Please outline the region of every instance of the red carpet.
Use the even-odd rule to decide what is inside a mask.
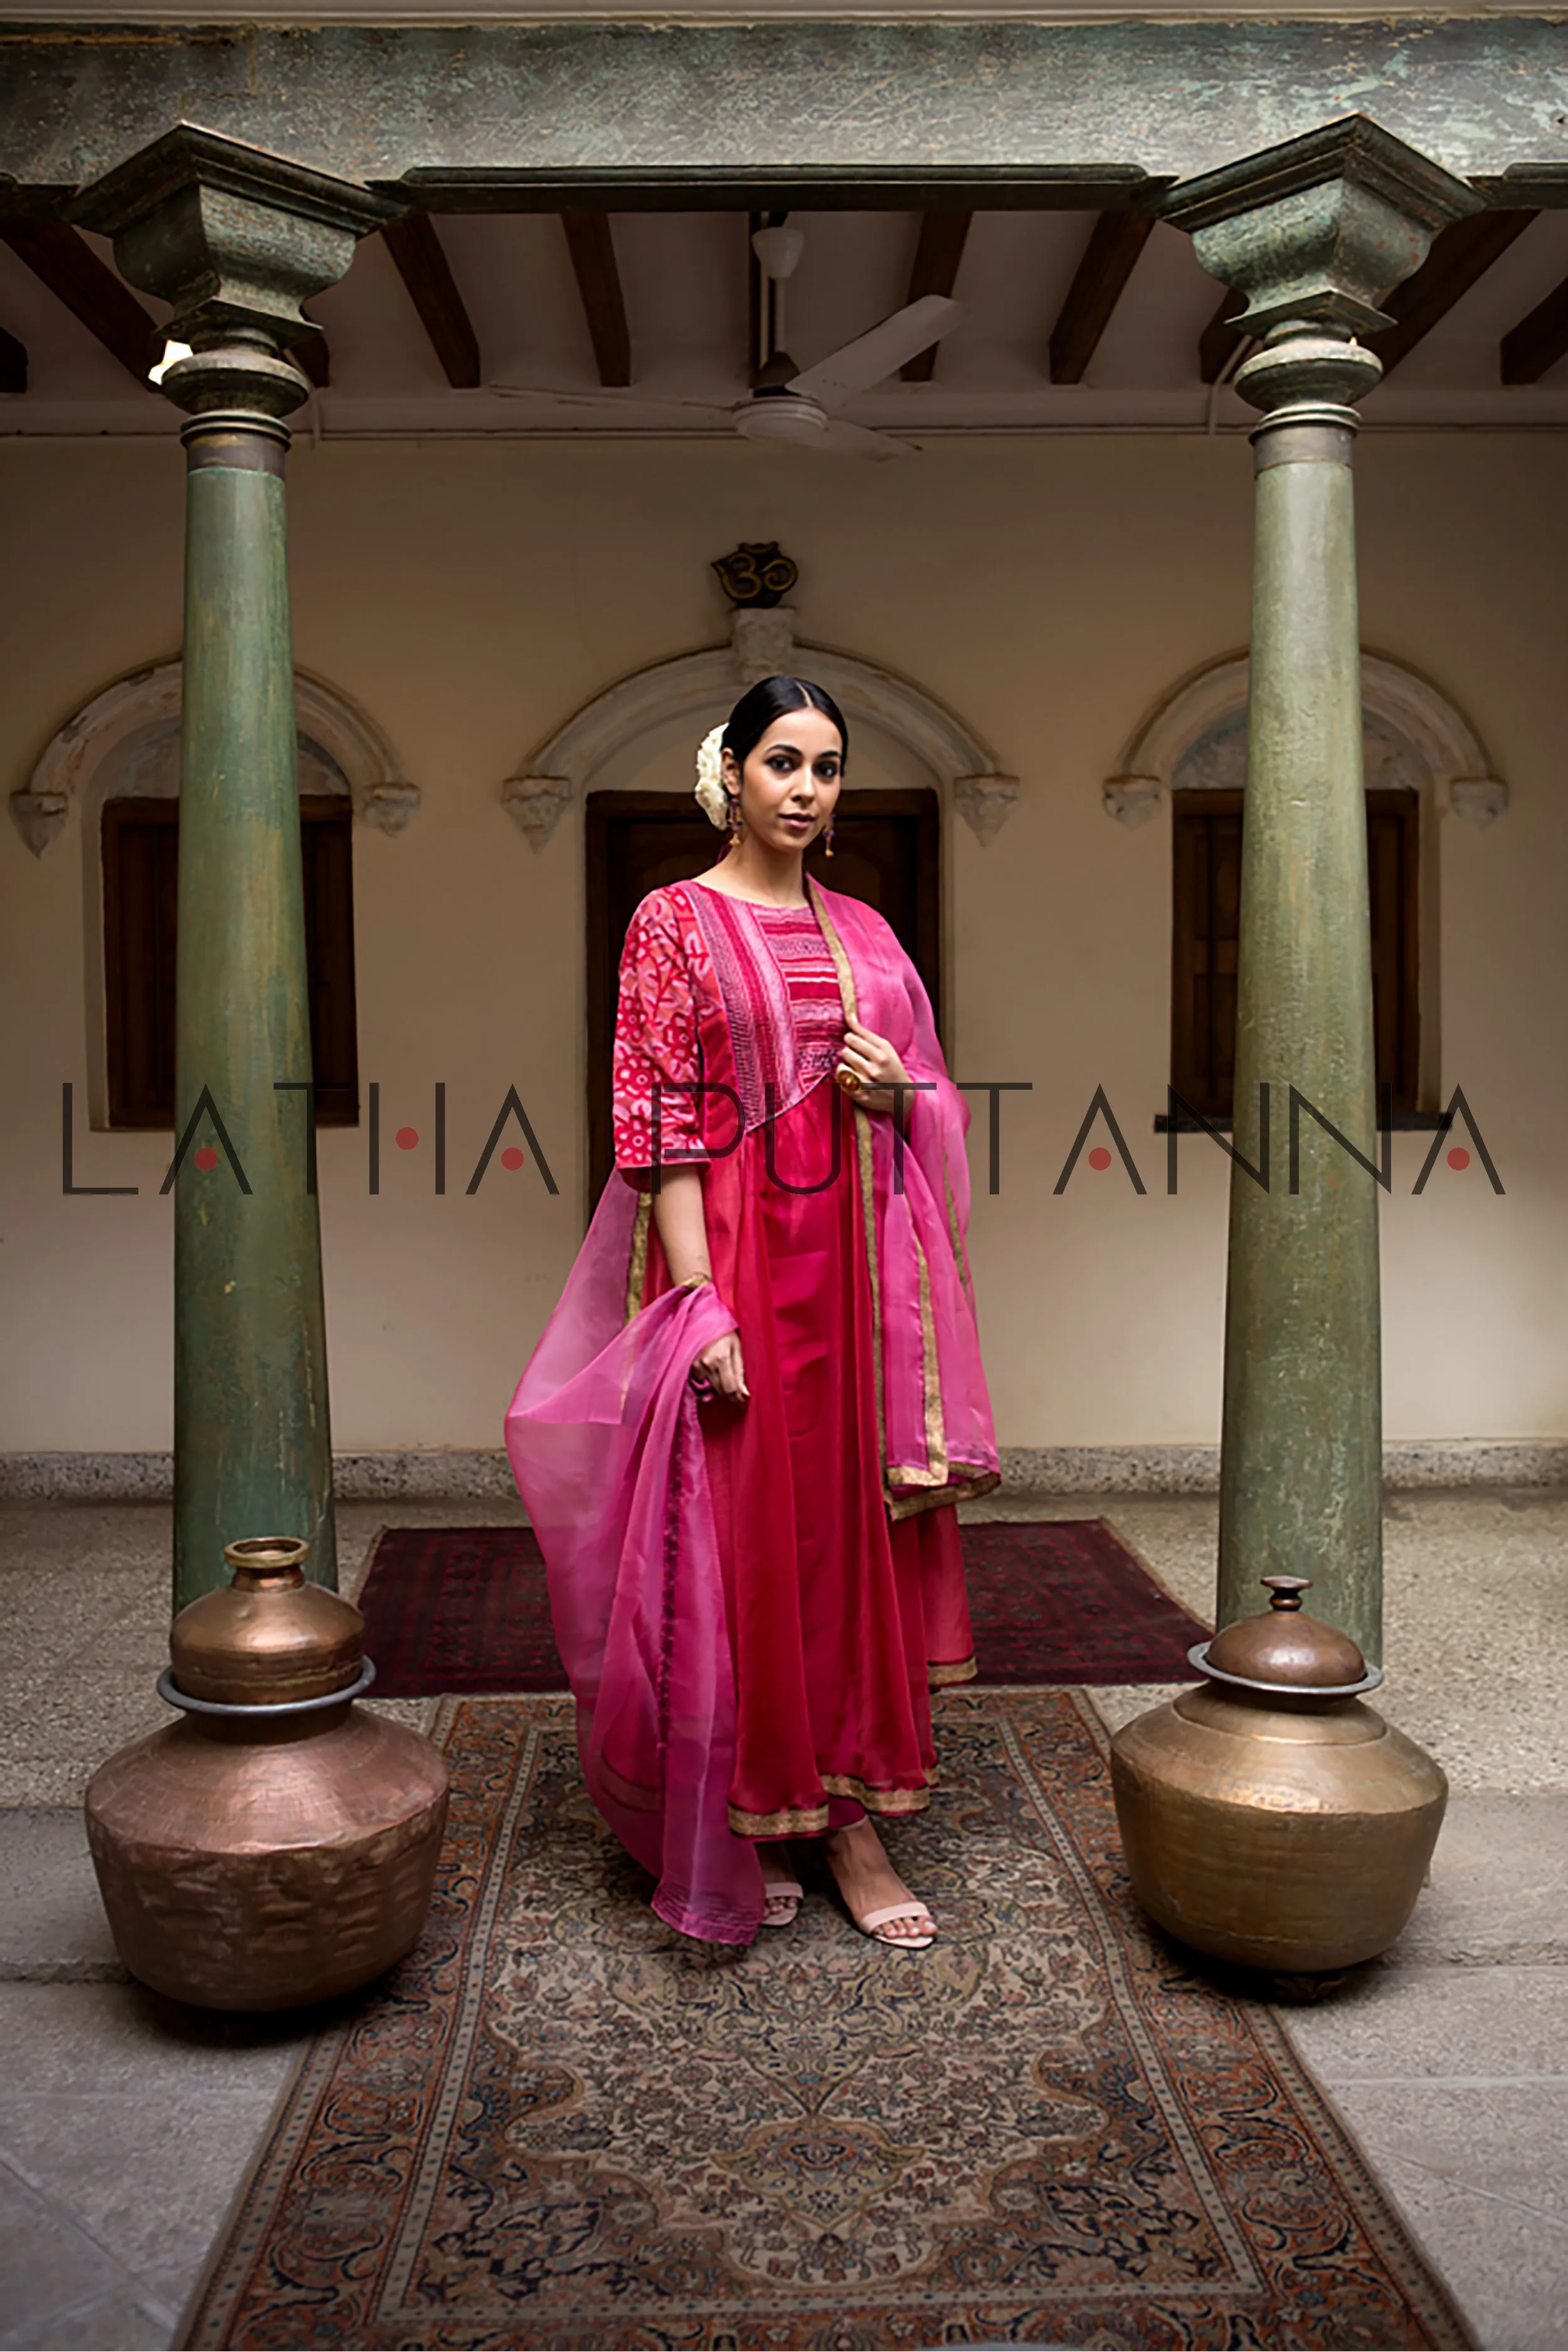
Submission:
[[[1074,1520],[967,1525],[963,1537],[980,1682],[994,1685],[1145,1683],[1195,1680],[1186,1652],[1208,1631],[1166,1593],[1103,1520]],[[553,1642],[543,1565],[533,1532],[519,1528],[389,1528],[380,1538],[361,1599],[380,1697],[561,1690],[565,1683]]]

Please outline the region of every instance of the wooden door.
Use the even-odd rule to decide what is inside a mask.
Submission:
[[[589,795],[586,805],[589,1144],[591,1202],[596,1202],[613,1164],[611,1111],[612,1062],[619,964],[627,928],[637,905],[652,889],[710,871],[718,844],[715,830],[695,803],[682,794],[605,792]],[[828,860],[819,841],[806,856],[807,870],[824,886],[863,899],[884,916],[918,970],[941,1024],[939,814],[935,790],[846,790],[841,794],[835,819],[834,856]]]

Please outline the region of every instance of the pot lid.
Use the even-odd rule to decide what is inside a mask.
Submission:
[[[206,1702],[260,1706],[317,1698],[357,1683],[363,1660],[363,1620],[359,1611],[334,1592],[307,1581],[303,1568],[311,1548],[302,1538],[254,1537],[225,1546],[225,1558],[233,1573],[231,1583],[190,1603],[175,1619],[171,1636],[171,1671],[179,1692]]]
[[[1332,1695],[1369,1687],[1381,1675],[1370,1678],[1363,1654],[1346,1633],[1302,1611],[1301,1595],[1311,1585],[1309,1578],[1270,1574],[1260,1580],[1271,1595],[1268,1611],[1233,1622],[1216,1635],[1198,1662],[1206,1672],[1255,1686]]]

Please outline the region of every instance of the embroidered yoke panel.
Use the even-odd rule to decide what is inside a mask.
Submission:
[[[679,891],[696,917],[726,1013],[744,1124],[747,1131],[792,1107],[835,1067],[844,1032],[844,1017],[835,967],[815,915],[811,908],[772,908],[731,898],[699,886]]]

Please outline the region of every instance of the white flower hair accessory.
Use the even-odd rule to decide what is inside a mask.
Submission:
[[[726,726],[722,723],[712,729],[703,740],[697,751],[695,796],[712,824],[720,830],[727,825],[728,812],[727,796],[724,788],[721,746]]]

